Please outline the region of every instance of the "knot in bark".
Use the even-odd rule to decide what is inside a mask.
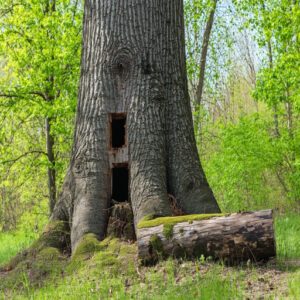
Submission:
[[[123,80],[126,80],[131,71],[133,63],[133,55],[131,51],[127,48],[122,48],[118,50],[117,51],[117,52],[113,54],[113,58],[111,62],[111,68],[113,75]]]

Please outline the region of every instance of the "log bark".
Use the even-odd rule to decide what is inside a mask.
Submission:
[[[139,258],[146,262],[154,261],[161,257],[174,256],[174,257],[193,258],[202,256],[220,259],[231,263],[250,260],[254,261],[258,261],[272,257],[276,255],[272,213],[271,209],[253,212],[236,213],[225,216],[217,217],[195,221],[179,222],[166,231],[166,226],[170,226],[170,224],[138,229],[137,237]]]

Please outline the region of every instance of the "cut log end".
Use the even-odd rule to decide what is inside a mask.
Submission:
[[[161,224],[156,224],[156,226],[139,228],[137,234],[137,238],[139,258],[144,262],[149,262],[170,256],[188,258],[194,258],[202,256],[220,259],[229,263],[236,263],[250,260],[256,262],[267,259],[276,255],[272,210],[263,210],[263,211],[236,213],[217,217],[203,218],[199,215],[198,221],[194,214],[189,222],[187,215],[185,221],[176,222],[176,217],[170,218],[165,223],[161,217]]]

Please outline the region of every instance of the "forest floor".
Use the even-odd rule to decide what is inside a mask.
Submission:
[[[22,262],[13,270],[3,269],[0,275],[0,299],[126,299],[300,299],[300,216],[296,215],[277,216],[275,223],[277,252],[277,257],[262,265],[249,263],[242,266],[229,267],[221,263],[214,263],[201,258],[197,260],[190,261],[170,259],[159,263],[154,266],[142,266],[138,260],[136,245],[127,243],[114,239],[108,239],[100,243],[102,251],[78,253],[73,259],[60,253],[53,248],[38,254],[34,259],[28,259]],[[32,241],[32,237],[20,234],[0,234],[0,265],[4,265],[20,250],[27,247]]]

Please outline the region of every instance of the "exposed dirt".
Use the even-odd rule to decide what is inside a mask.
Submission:
[[[245,283],[246,283],[245,291],[246,289],[245,298],[248,299],[265,299],[270,297],[275,294],[277,298],[278,297],[284,297],[288,292],[288,273],[277,269],[269,268],[258,268],[251,270],[247,271],[246,279]]]

